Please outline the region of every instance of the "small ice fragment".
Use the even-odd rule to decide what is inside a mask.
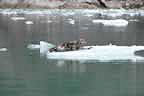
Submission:
[[[92,15],[94,14],[85,14],[85,16],[90,17],[94,16]]]
[[[71,19],[69,19],[69,23],[71,24],[75,24],[75,20]]]
[[[96,23],[100,23],[104,25],[105,26],[111,26],[120,27],[124,27],[128,25],[128,21],[126,20],[121,19],[118,19],[114,20],[94,20],[91,22]]]
[[[31,21],[27,21],[24,23],[30,25],[31,24],[35,24]]]
[[[40,45],[32,44],[30,44],[26,47],[33,50],[34,49],[40,49]]]
[[[25,18],[23,17],[11,17],[12,20],[16,21],[21,20],[25,20]]]
[[[9,50],[6,48],[0,48],[0,51],[4,52]]]
[[[68,23],[72,24],[75,24],[75,21],[73,20]]]
[[[48,52],[49,49],[54,47],[56,46],[52,44],[44,41],[40,41],[40,53],[44,53]]]
[[[47,23],[52,23],[52,21],[48,20]]]
[[[138,22],[140,20],[135,19],[132,19],[128,21],[134,22]]]

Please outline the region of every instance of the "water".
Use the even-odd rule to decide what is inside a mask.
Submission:
[[[139,11],[131,10],[127,11],[125,10],[121,11],[117,10],[105,10],[103,11],[99,10],[93,11],[95,10],[32,10],[16,10],[6,9],[0,11],[0,48],[4,48],[0,53],[0,96],[97,96],[95,95],[102,96],[143,96],[144,80],[143,73],[144,75],[144,68],[143,61],[139,61],[133,62],[130,60],[113,60],[109,61],[87,60],[52,60],[45,57],[40,57],[39,49],[33,50],[28,49],[27,46],[29,44],[39,44],[39,40],[50,42],[54,44],[59,44],[64,41],[77,39],[84,38],[88,41],[88,45],[104,45],[113,44],[119,46],[127,46],[131,45],[144,46],[144,32],[143,34],[144,26],[143,11]],[[128,25],[119,27],[113,26],[106,26],[103,24],[96,24],[91,21],[98,19],[108,20],[115,19],[123,19],[129,21]]]

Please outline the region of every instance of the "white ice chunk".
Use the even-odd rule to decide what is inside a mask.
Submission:
[[[131,19],[128,21],[134,22],[138,22],[140,20],[136,19]]]
[[[69,23],[73,25],[74,23],[75,25],[75,20],[71,19],[68,19]]]
[[[25,24],[29,25],[34,24],[33,21],[26,21]]]
[[[83,16],[91,17],[94,15],[92,14],[86,14]]]
[[[25,20],[25,18],[23,17],[11,17],[12,20],[16,21],[21,20]]]
[[[103,26],[111,26],[120,27],[124,27],[128,25],[128,21],[123,19],[109,20],[104,20],[99,19],[91,21],[94,23],[100,23],[105,25]]]
[[[61,13],[65,16],[68,16],[73,15],[76,13],[71,11],[71,12],[66,11],[66,12]]]
[[[8,51],[8,49],[6,48],[0,48],[0,51],[3,52]]]
[[[47,53],[49,49],[55,47],[55,45],[48,43],[44,41],[40,41],[40,53],[45,54]]]
[[[40,45],[36,44],[30,44],[26,47],[32,50],[39,49],[40,49]]]
[[[47,23],[52,23],[54,21],[48,20]]]

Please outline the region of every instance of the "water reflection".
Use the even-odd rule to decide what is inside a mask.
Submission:
[[[117,65],[114,64],[116,63],[106,62],[105,64],[101,62],[102,63],[95,63],[93,60],[93,63],[89,62],[85,63],[77,61],[65,61],[65,63],[63,63],[63,61],[48,60],[47,63],[45,61],[45,65],[46,63],[48,67],[49,73],[55,74],[59,74],[60,75],[56,78],[60,80],[62,85],[64,85],[61,91],[65,91],[64,92],[65,95],[69,95],[73,93],[70,92],[74,92],[72,96],[78,95],[79,96],[80,94],[85,96],[89,95],[94,96],[97,94],[101,96],[106,96],[104,95],[111,96],[112,94],[120,96],[124,94],[128,96],[129,95],[136,96],[136,65],[131,65],[131,63],[129,62],[121,63]],[[61,66],[57,65],[60,64]],[[62,81],[61,79],[62,77]]]

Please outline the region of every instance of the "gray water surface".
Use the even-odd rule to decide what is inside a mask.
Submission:
[[[50,60],[45,57],[40,57],[39,50],[29,50],[27,47],[28,44],[39,44],[40,40],[46,41],[55,44],[59,44],[65,41],[76,40],[80,38],[85,38],[89,45],[106,45],[111,43],[115,45],[122,45],[126,46],[133,45],[144,45],[144,22],[143,11],[137,12],[139,11],[125,11],[120,14],[119,12],[110,10],[100,12],[96,10],[86,10],[90,12],[85,12],[85,10],[45,10],[16,10],[6,9],[0,11],[0,48],[7,48],[9,51],[0,52],[0,96],[144,96],[144,76],[143,78],[144,70],[144,62],[133,62],[129,60],[121,61],[122,60],[102,62],[94,60],[85,61],[69,60]],[[126,27],[105,26],[102,24],[95,24],[91,21],[97,19],[124,19],[130,22]],[[16,20],[12,19],[12,17],[23,17],[26,19]],[[31,24],[26,24],[27,21],[31,21]],[[115,13],[118,16],[114,16]]]

